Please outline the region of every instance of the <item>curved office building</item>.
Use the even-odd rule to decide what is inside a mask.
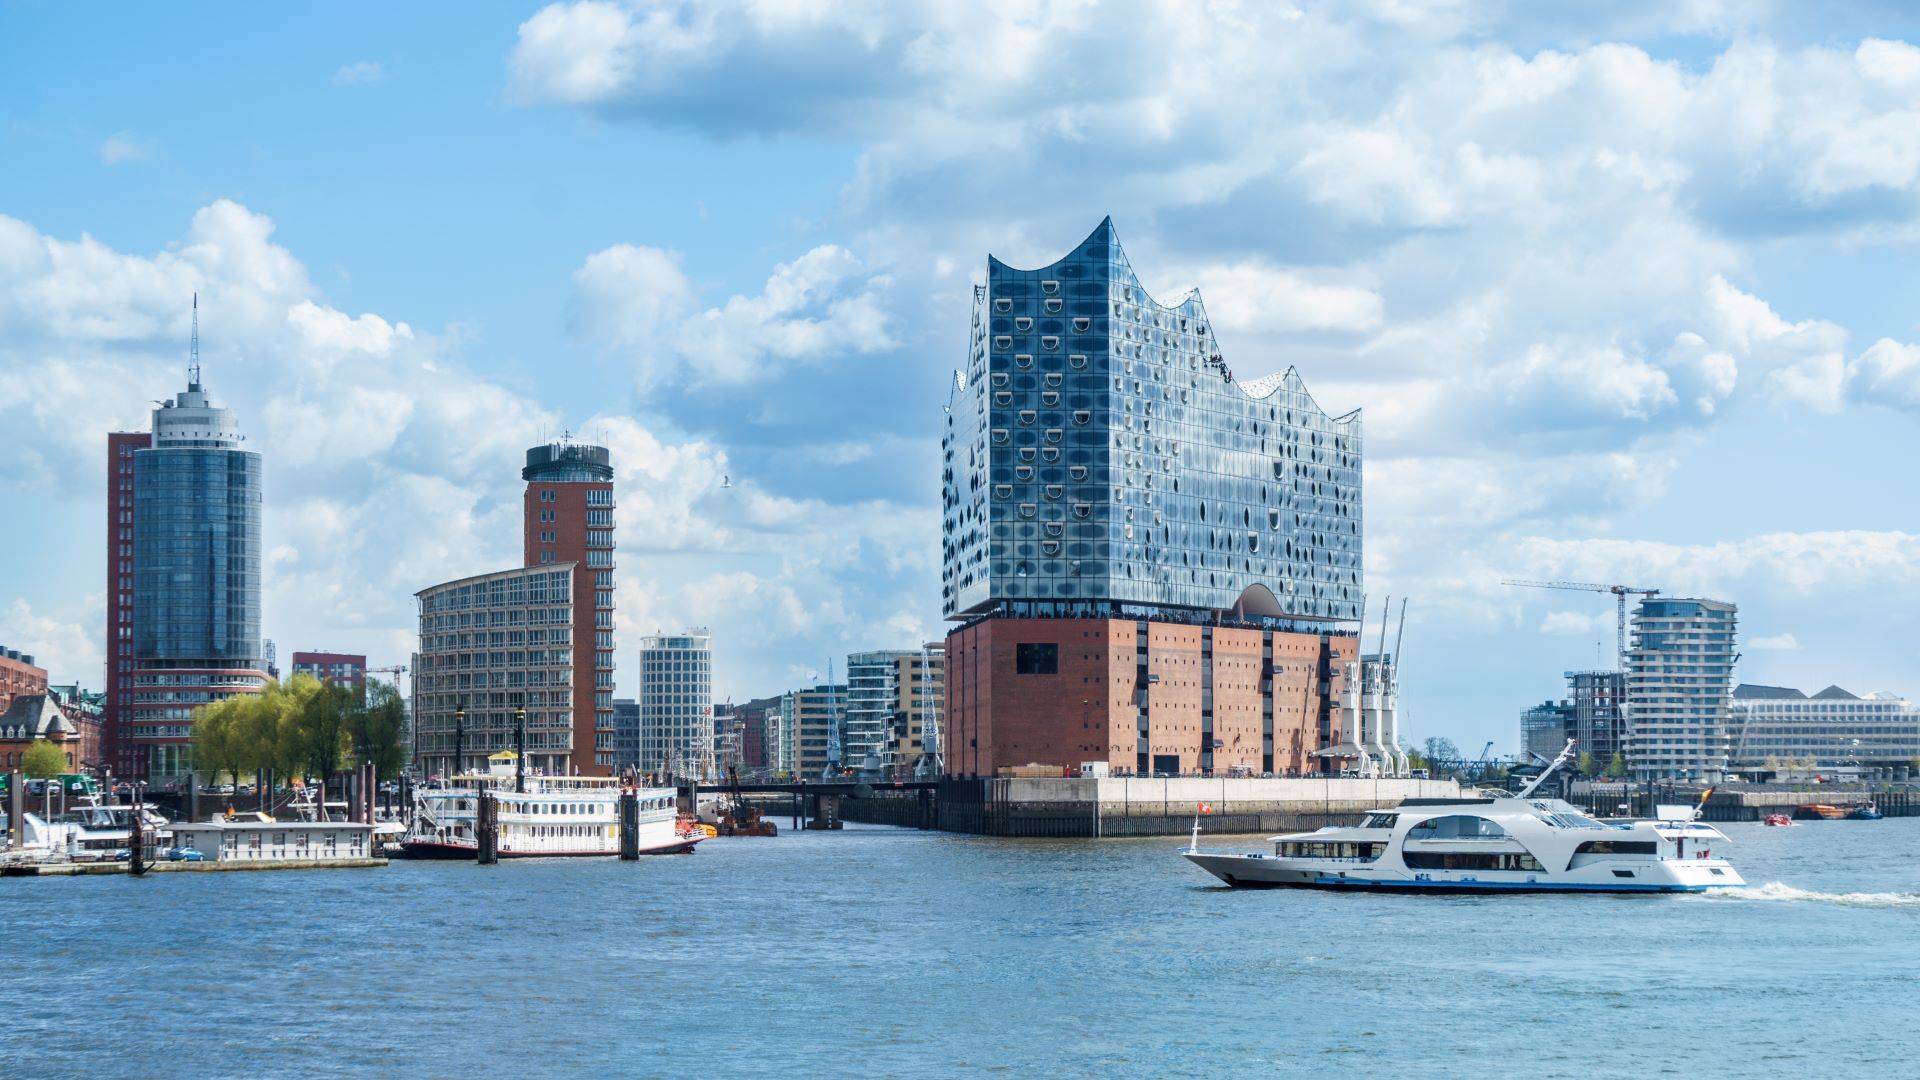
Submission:
[[[943,612],[959,625],[947,638],[945,762],[949,772],[980,774],[1027,764],[1178,774],[1308,773],[1331,767],[1327,759],[1345,667],[1359,660],[1351,629],[1362,608],[1361,424],[1358,411],[1332,417],[1317,405],[1294,370],[1242,383],[1227,366],[1197,291],[1169,307],[1145,293],[1108,220],[1057,263],[1028,271],[989,258],[986,283],[976,288],[967,363],[953,380],[943,445]]]
[[[1115,238],[1110,218],[1063,259],[1037,270],[1018,270],[990,257],[986,286],[976,288],[967,368],[955,378],[944,443],[944,609],[949,618],[984,614],[1132,613],[1135,609],[1242,610],[1264,616],[1317,621],[1358,619],[1361,600],[1361,429],[1358,411],[1332,418],[1317,405],[1294,370],[1249,382],[1238,382],[1221,355],[1197,290],[1170,307],[1144,291]]]

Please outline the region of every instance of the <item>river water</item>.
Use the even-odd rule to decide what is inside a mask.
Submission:
[[[1913,1075],[1920,1071],[1920,819],[1805,824],[1788,830],[1730,824],[1732,858],[1755,887],[1742,894],[1671,897],[1541,896],[1449,897],[1226,890],[1176,856],[1177,839],[1086,841],[999,840],[874,827],[705,843],[696,855],[623,862],[398,863],[374,870],[0,880],[0,1076],[171,1077],[385,1075],[440,1077],[815,1075],[1464,1075],[1491,1070],[1528,1076]]]

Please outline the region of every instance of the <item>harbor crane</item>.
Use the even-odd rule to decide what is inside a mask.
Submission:
[[[1617,605],[1616,649],[1618,670],[1624,673],[1627,669],[1627,596],[1638,595],[1650,598],[1659,594],[1659,589],[1621,585],[1613,585],[1563,581],[1509,580],[1502,581],[1504,585],[1560,590],[1610,593],[1615,597]]]

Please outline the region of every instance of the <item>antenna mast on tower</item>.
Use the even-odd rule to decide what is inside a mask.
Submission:
[[[201,388],[201,368],[199,359],[198,338],[197,290],[193,293],[192,314],[192,325],[190,341],[190,359],[188,371],[188,392],[198,392]]]

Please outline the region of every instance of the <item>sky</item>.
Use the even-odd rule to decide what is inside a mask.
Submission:
[[[1619,583],[1739,603],[1742,681],[1920,694],[1920,308],[1920,18],[1894,4],[1302,2],[658,3],[124,6],[110,21],[72,4],[0,6],[0,373],[13,389],[0,403],[0,643],[34,653],[58,681],[103,682],[105,432],[144,429],[150,404],[183,388],[190,299],[199,292],[204,380],[266,458],[266,632],[280,648],[366,652],[375,666],[409,662],[417,589],[518,562],[519,469],[526,447],[572,431],[611,447],[618,475],[620,693],[631,696],[640,635],[704,624],[714,631],[716,696],[740,701],[808,683],[852,652],[940,638],[939,430],[989,252],[1019,267],[1054,261],[1109,214],[1139,276],[1163,300],[1201,288],[1228,364],[1245,380],[1295,365],[1326,409],[1364,413],[1367,592],[1407,599],[1402,734],[1516,749],[1520,709],[1562,692],[1562,671],[1611,664],[1612,598],[1505,586],[1506,578]]]

